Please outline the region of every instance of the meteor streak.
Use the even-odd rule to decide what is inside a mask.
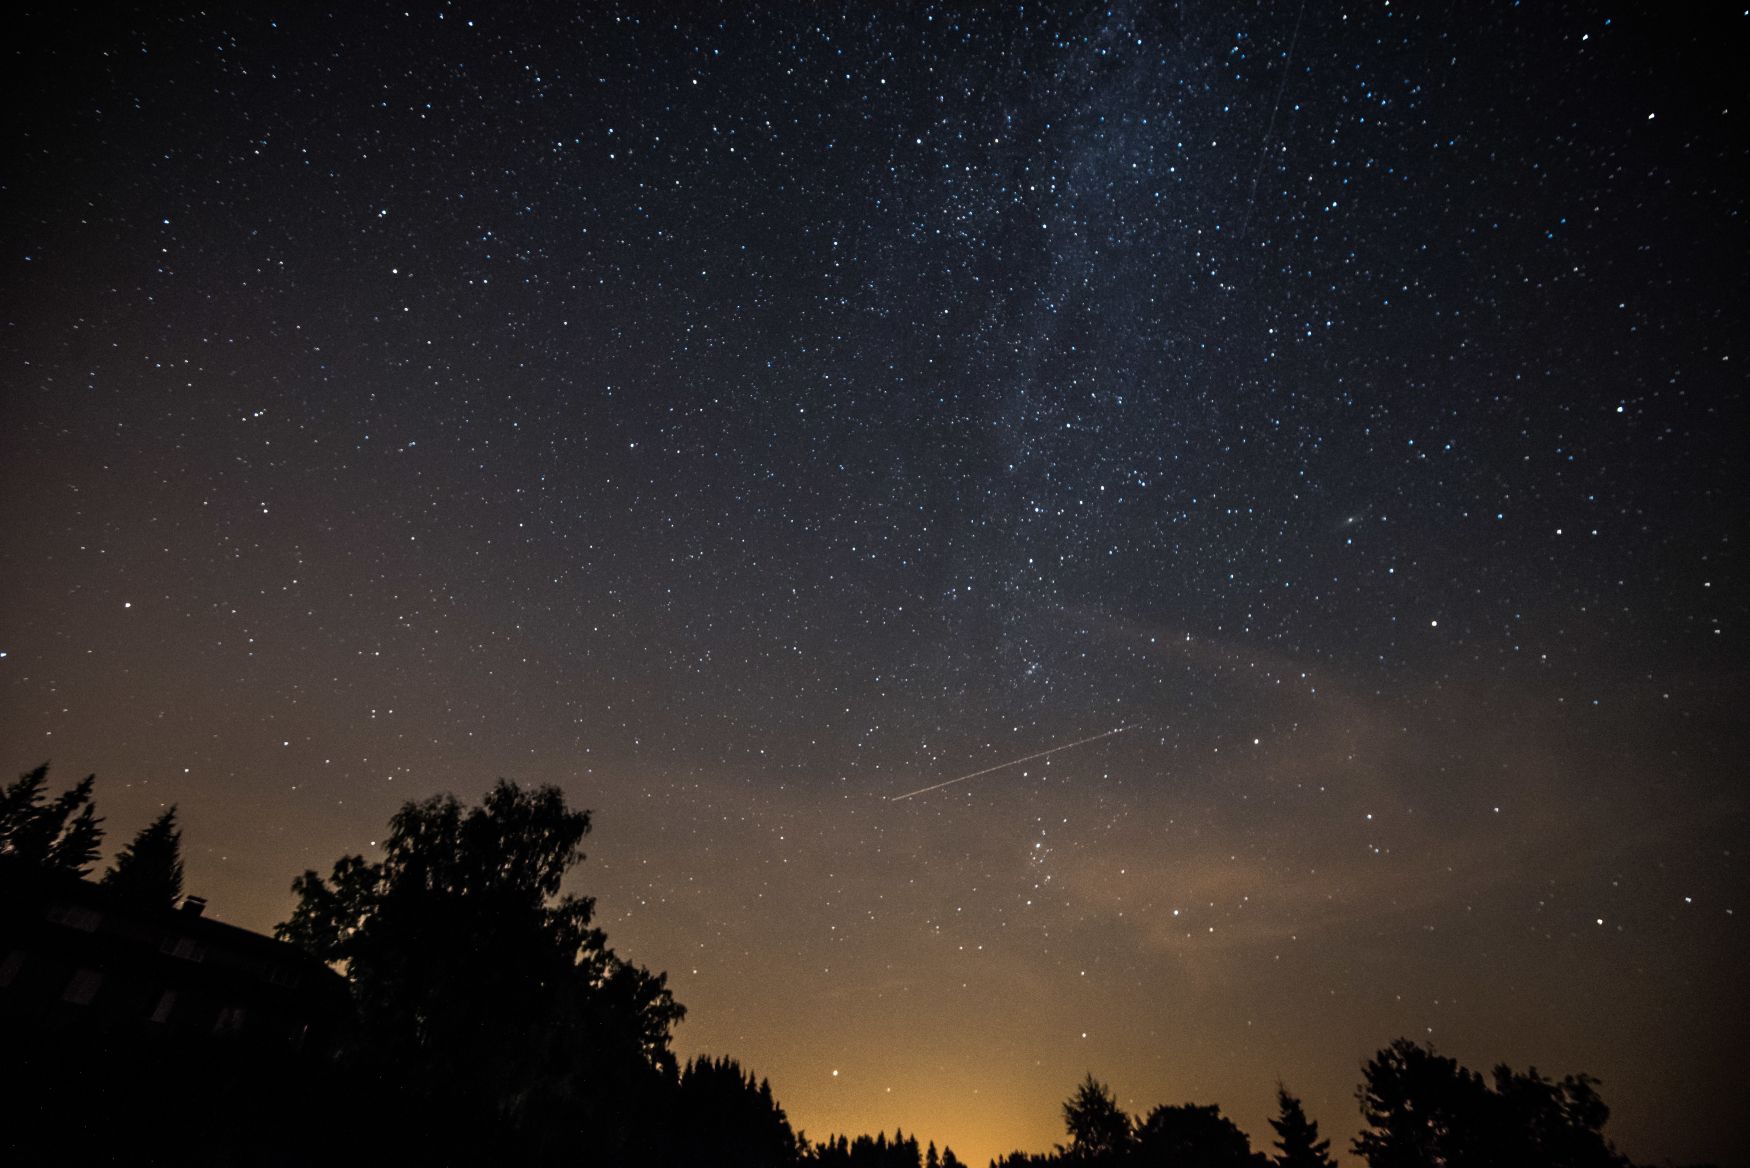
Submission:
[[[1132,723],[1098,734],[985,768],[939,783],[902,794],[888,797],[889,802],[905,800],[1004,769],[1116,735],[1136,727],[1139,723]]]

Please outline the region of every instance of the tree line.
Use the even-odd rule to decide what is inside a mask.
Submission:
[[[48,762],[24,773],[0,792],[0,855],[36,868],[87,876],[100,856],[106,833],[93,801],[95,775],[89,775],[58,796],[50,798],[47,793]],[[170,806],[126,843],[99,882],[130,901],[147,906],[173,906],[182,896],[183,872],[175,805]]]
[[[247,1112],[265,1124],[287,1116],[344,1131],[339,1143],[292,1130],[286,1143],[343,1163],[720,1166],[739,1168],[965,1168],[951,1150],[900,1132],[812,1140],[793,1128],[770,1087],[729,1058],[675,1059],[671,1033],[685,1015],[665,977],[618,955],[594,920],[594,899],[561,891],[592,827],[590,811],[570,809],[556,786],[526,788],[501,780],[472,808],[447,795],[407,803],[392,817],[380,860],[344,854],[325,876],[308,870],[293,881],[294,908],[274,934],[344,973],[353,1004],[350,1026],[322,1064],[274,1079],[275,1108]],[[1602,1132],[1609,1111],[1586,1074],[1553,1079],[1500,1065],[1489,1080],[1424,1046],[1399,1039],[1364,1064],[1358,1096],[1364,1127],[1350,1148],[1372,1168],[1630,1168]],[[1066,1141],[1047,1153],[1016,1152],[992,1161],[992,1168],[1335,1168],[1328,1141],[1291,1091],[1278,1084],[1273,1156],[1253,1149],[1248,1136],[1213,1105],[1161,1105],[1136,1118],[1125,1113],[1108,1087],[1089,1074],[1062,1106]],[[89,776],[58,797],[47,794],[45,763],[0,791],[0,860],[87,876],[99,857],[103,835]],[[132,838],[100,881],[144,906],[173,906],[183,891],[179,833],[173,806]],[[174,1146],[181,1162],[245,1163],[249,1158],[193,1155],[186,1130]],[[152,1069],[142,1063],[103,1081],[109,1092]],[[218,1095],[239,1099],[236,1083],[214,1083]]]
[[[1364,1126],[1349,1148],[1372,1168],[1634,1168],[1602,1133],[1610,1112],[1596,1092],[1597,1081],[1583,1074],[1552,1080],[1531,1069],[1518,1073],[1505,1064],[1495,1067],[1491,1081],[1419,1043],[1399,1038],[1365,1062],[1357,1095]],[[993,1162],[993,1168],[1042,1168],[1047,1165],[1123,1168],[1335,1168],[1330,1146],[1297,1097],[1279,1082],[1272,1155],[1252,1148],[1249,1137],[1214,1105],[1162,1105],[1137,1118],[1126,1114],[1109,1088],[1089,1074],[1062,1107],[1068,1141],[1047,1154],[1012,1153]]]

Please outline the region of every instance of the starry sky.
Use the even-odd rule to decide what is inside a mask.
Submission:
[[[1216,1101],[1263,1145],[1279,1077],[1346,1146],[1361,1061],[1400,1034],[1462,1060],[1596,1074],[1627,1153],[1750,1165],[1741,1101],[1749,970],[1741,436],[1747,243],[1741,10],[1533,4],[498,5],[420,1],[398,5],[51,6],[16,22],[4,55],[25,96],[5,118],[0,315],[0,733],[15,773],[50,758],[62,783],[94,770],[113,848],[171,802],[184,820],[189,884],[221,919],[264,930],[288,913],[292,877],[374,844],[400,802],[446,790],[474,800],[498,777],[560,785],[597,823],[579,880],[620,952],[662,970],[689,1011],[676,1048],[739,1056],[809,1133],[914,1129],[973,1160],[1062,1139],[1057,1105],[1092,1070],[1130,1107]]]

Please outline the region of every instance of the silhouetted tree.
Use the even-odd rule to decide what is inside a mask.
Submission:
[[[1597,1081],[1586,1075],[1567,1076],[1558,1082],[1540,1076],[1534,1067],[1519,1075],[1504,1064],[1494,1069],[1496,1126],[1508,1136],[1508,1145],[1497,1149],[1504,1165],[1540,1165],[1549,1168],[1625,1168],[1628,1163],[1601,1133],[1610,1111],[1594,1090]]]
[[[128,899],[143,906],[174,907],[182,895],[184,871],[180,853],[180,832],[175,823],[176,809],[173,805],[140,832],[118,854],[115,864],[106,871],[101,883]]]
[[[1609,1111],[1594,1089],[1595,1081],[1583,1074],[1552,1082],[1532,1070],[1519,1075],[1505,1065],[1495,1068],[1493,1091],[1479,1075],[1408,1040],[1399,1039],[1366,1064],[1359,1098],[1368,1128],[1355,1139],[1354,1148],[1374,1168],[1422,1168],[1431,1164],[1458,1168],[1625,1168],[1627,1162],[1602,1134]]]
[[[965,1166],[959,1159],[953,1151],[951,1147],[944,1145],[941,1163],[941,1168],[965,1168]]]
[[[1064,1150],[1066,1156],[1087,1163],[1111,1162],[1129,1150],[1132,1140],[1132,1121],[1119,1106],[1109,1088],[1098,1081],[1089,1073],[1073,1095],[1063,1105],[1063,1116],[1070,1143]]]
[[[1479,1076],[1409,1040],[1401,1038],[1376,1054],[1364,1067],[1364,1081],[1357,1094],[1367,1128],[1353,1141],[1353,1150],[1373,1168],[1421,1168],[1437,1164],[1463,1168],[1481,1161],[1490,1127],[1487,1088]]]
[[[308,871],[293,884],[298,904],[276,934],[343,968],[353,990],[359,1025],[347,1057],[356,1072],[383,1082],[449,1160],[519,1160],[528,1163],[631,1160],[660,1122],[653,1113],[675,1075],[669,1032],[684,1014],[660,976],[618,958],[592,923],[593,899],[559,893],[564,875],[584,858],[580,845],[590,828],[589,811],[570,811],[554,786],[525,790],[501,780],[477,807],[464,810],[451,795],[406,804],[393,816],[382,862],[344,855],[326,880]],[[397,1145],[396,1155],[414,1159],[419,1149]]]
[[[1300,1100],[1279,1083],[1277,1089],[1279,1116],[1269,1121],[1278,1135],[1273,1145],[1279,1150],[1273,1161],[1279,1168],[1337,1168],[1329,1154],[1330,1140],[1320,1140],[1318,1124],[1307,1117]]]
[[[842,1136],[830,1139],[810,1149],[805,1161],[823,1168],[923,1168],[916,1139],[897,1130],[890,1142],[885,1133],[878,1133],[873,1137],[861,1135],[849,1140]]]
[[[708,1163],[726,1168],[776,1168],[796,1163],[799,1151],[798,1140],[766,1081],[757,1081],[734,1060],[701,1058],[689,1062],[681,1072],[676,1097],[674,1163],[690,1165]]]
[[[1213,1105],[1186,1104],[1179,1106],[1158,1106],[1137,1126],[1132,1163],[1149,1168],[1267,1168],[1267,1158],[1252,1151],[1247,1135]]]
[[[71,789],[50,801],[45,799],[44,791],[49,764],[43,763],[0,791],[0,857],[8,857],[27,865],[84,876],[98,857],[103,833],[91,799],[94,777],[88,775]]]

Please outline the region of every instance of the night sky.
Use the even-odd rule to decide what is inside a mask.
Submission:
[[[194,14],[56,5],[10,29],[0,284],[0,733],[13,775],[50,758],[55,789],[93,770],[112,850],[171,802],[184,822],[189,885],[221,919],[265,931],[289,912],[293,876],[373,846],[400,802],[446,790],[473,801],[498,777],[560,785],[597,825],[578,879],[620,953],[668,974],[689,1013],[676,1047],[740,1057],[809,1133],[915,1130],[971,1160],[1063,1139],[1058,1105],[1091,1070],[1129,1107],[1215,1101],[1263,1146],[1279,1076],[1346,1149],[1361,1061],[1402,1034],[1482,1070],[1499,1061],[1597,1075],[1628,1154],[1750,1164],[1743,1105],[1750,969],[1743,481],[1747,146],[1740,65],[1749,16],[1724,6],[1318,4],[521,6],[420,1],[401,6],[220,5]],[[1095,740],[900,801],[891,797],[1098,735]]]

